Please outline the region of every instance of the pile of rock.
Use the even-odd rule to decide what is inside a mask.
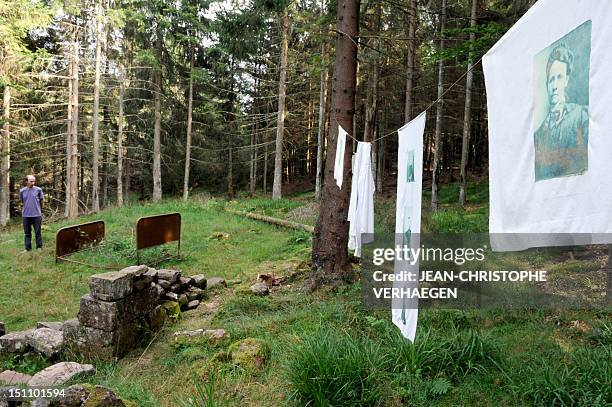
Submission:
[[[65,345],[68,350],[88,359],[109,360],[123,356],[149,337],[151,333],[160,329],[166,321],[168,307],[164,303],[168,301],[176,301],[182,310],[195,309],[203,295],[202,287],[206,287],[206,280],[203,275],[187,278],[182,276],[179,270],[157,270],[144,266],[134,266],[115,272],[94,275],[89,278],[90,293],[82,297],[77,319],[66,322],[64,327]]]
[[[178,302],[182,311],[189,310],[197,308],[204,295],[204,291],[207,286],[207,281],[204,275],[198,275],[190,277],[186,277],[182,276],[180,271],[176,270],[166,270],[162,269],[157,271],[157,278],[156,285],[161,295],[163,300]]]
[[[123,356],[149,337],[151,333],[160,329],[169,316],[198,307],[208,284],[203,274],[184,278],[179,270],[157,270],[144,266],[132,266],[119,271],[93,275],[89,279],[90,292],[81,298],[77,318],[61,323],[39,323],[36,329],[9,333],[0,336],[0,352],[21,353],[33,350],[50,358],[54,357],[63,350],[86,359],[101,360],[110,360]],[[4,326],[0,322],[0,329],[4,330]]]

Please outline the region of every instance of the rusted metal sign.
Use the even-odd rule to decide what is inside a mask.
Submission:
[[[82,250],[90,248],[102,242],[105,237],[105,225],[103,221],[96,221],[88,223],[66,227],[57,231],[56,236],[56,249],[55,254],[56,262],[63,257]]]
[[[140,218],[137,222],[136,229],[136,248],[138,264],[140,264],[140,250],[176,241],[178,242],[177,256],[180,251],[181,227],[181,215],[178,213],[167,214]]]

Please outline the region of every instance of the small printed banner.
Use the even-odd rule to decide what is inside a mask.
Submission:
[[[368,243],[367,238],[371,236],[374,232],[374,196],[375,186],[372,169],[371,160],[371,143],[365,142],[358,142],[357,150],[352,159],[352,184],[348,215],[349,227],[349,235],[348,248],[354,251],[355,257],[361,257],[361,249],[362,243]]]
[[[336,150],[335,161],[334,174],[334,178],[338,187],[342,188],[343,179],[344,161],[346,142],[347,133],[339,124],[338,129],[338,133]]]
[[[612,101],[612,89],[607,73],[612,62],[609,46],[612,41],[612,2],[608,0],[540,0],[513,26],[483,58],[488,107],[490,207],[489,228],[492,249],[500,251],[515,251],[533,247],[560,246],[568,243],[558,236],[590,234],[587,244],[612,243],[609,239],[612,228],[612,188],[607,187],[612,165],[612,116],[609,112]]]
[[[421,211],[423,152],[423,137],[426,121],[426,113],[424,112],[399,130],[397,195],[395,247],[419,248],[420,243]],[[404,297],[393,299],[392,304],[392,320],[406,338],[413,342],[415,338],[418,315],[418,299],[408,299]],[[399,275],[406,273],[414,275],[418,274],[419,268],[419,261],[412,262],[407,259],[396,259],[394,263],[394,272]],[[418,287],[418,279],[398,279],[392,284],[395,289],[409,289]]]

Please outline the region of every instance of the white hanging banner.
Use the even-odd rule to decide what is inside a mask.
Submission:
[[[399,130],[397,196],[395,238],[395,245],[400,247],[407,246],[415,250],[420,246],[422,186],[423,151],[423,137],[426,121],[426,113],[425,111]],[[392,303],[392,321],[407,339],[414,341],[416,331],[418,315],[418,299],[410,298],[393,298]],[[404,259],[400,260],[396,259],[394,265],[394,271],[396,275],[406,272],[418,276],[419,268],[418,258],[411,261]],[[394,288],[407,289],[411,290],[418,287],[418,277],[412,281],[394,281]]]
[[[493,250],[521,250],[531,247],[601,243],[612,243],[612,190],[609,186],[609,176],[612,170],[612,87],[609,80],[612,63],[612,2],[608,0],[539,0],[483,58],[488,107],[490,207],[489,229]]]
[[[342,188],[343,179],[344,159],[345,154],[346,140],[347,133],[339,124],[338,129],[337,144],[335,157],[334,178],[339,188]]]
[[[349,229],[349,235],[348,248],[355,251],[354,255],[361,258],[361,247],[362,243],[369,243],[373,241],[374,225],[374,195],[375,187],[372,170],[371,161],[371,143],[363,142],[358,142],[356,154],[352,156],[352,186],[348,213]]]

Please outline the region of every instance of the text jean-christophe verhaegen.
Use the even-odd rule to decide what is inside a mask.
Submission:
[[[377,248],[373,250],[372,262],[374,266],[379,267],[397,262],[395,270],[391,272],[375,269],[372,274],[372,280],[378,283],[395,282],[394,287],[372,287],[374,296],[379,299],[416,298],[445,299],[455,299],[458,295],[458,287],[452,287],[453,283],[509,283],[523,282],[538,283],[547,281],[547,270],[447,270],[418,270],[417,263],[422,262],[437,261],[450,262],[460,267],[469,262],[481,262],[485,260],[486,246],[477,248],[438,248],[412,247],[398,245],[394,248]],[[451,285],[446,287],[428,286],[419,287],[417,283],[443,283]]]

